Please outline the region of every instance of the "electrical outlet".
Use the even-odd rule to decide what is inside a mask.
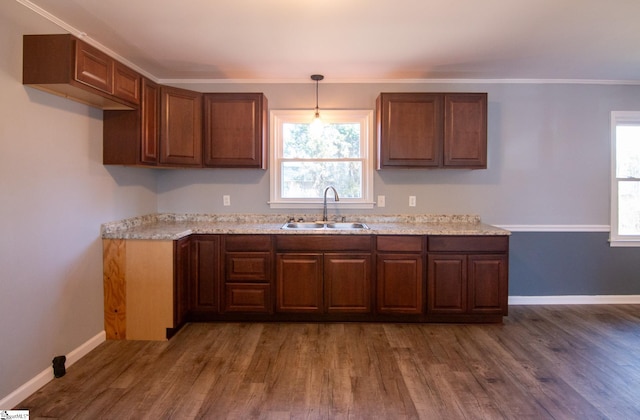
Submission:
[[[229,206],[231,205],[230,200],[230,195],[223,195],[223,206]]]
[[[415,207],[416,205],[416,196],[409,196],[409,206],[411,207]]]
[[[378,195],[377,198],[377,207],[385,207],[385,196],[383,195]]]

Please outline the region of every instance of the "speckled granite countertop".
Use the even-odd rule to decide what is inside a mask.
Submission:
[[[106,223],[101,226],[101,234],[104,239],[176,240],[191,234],[305,234],[364,235],[510,235],[510,231],[482,223],[477,215],[346,215],[346,222],[365,222],[370,229],[358,230],[282,230],[282,225],[293,216],[280,214],[266,215],[244,214],[226,214],[222,215],[202,214],[163,214],[141,216],[114,222]],[[295,215],[296,220],[314,221],[319,216],[312,214]]]

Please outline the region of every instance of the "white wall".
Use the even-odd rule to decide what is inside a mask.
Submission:
[[[374,193],[386,195],[386,207],[370,211],[377,213],[475,213],[488,223],[504,225],[609,225],[610,130],[609,123],[611,110],[640,110],[640,86],[577,84],[494,84],[475,83],[442,84],[433,83],[411,84],[332,84],[323,82],[320,86],[320,106],[326,108],[374,108],[376,98],[380,92],[405,91],[473,91],[488,92],[488,170],[411,170],[401,169],[377,171],[374,181]],[[269,212],[268,201],[269,175],[264,171],[202,170],[172,170],[159,173],[159,211],[174,212]],[[286,108],[312,108],[315,104],[315,84],[299,84],[262,85],[220,84],[216,85],[194,84],[181,86],[201,91],[265,91],[271,109]],[[222,207],[222,194],[231,194],[232,207]],[[417,208],[408,207],[408,195],[417,195]]]
[[[22,85],[22,34],[30,32],[29,19],[19,22],[10,15],[0,14],[0,370],[0,400],[42,371],[51,367],[52,357],[70,352],[103,330],[102,249],[99,230],[101,223],[156,211],[156,181],[154,172],[123,168],[105,168],[102,164],[102,112]]]

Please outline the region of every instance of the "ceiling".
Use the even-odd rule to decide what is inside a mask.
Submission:
[[[567,79],[640,82],[640,1],[636,0],[239,0],[15,0],[24,7],[36,11],[66,31],[86,34],[88,42],[104,47],[108,52],[161,81],[192,79],[214,80],[221,79],[260,81],[307,81],[312,73],[324,73],[326,82],[440,79]]]

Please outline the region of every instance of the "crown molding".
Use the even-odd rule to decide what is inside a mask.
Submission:
[[[174,84],[182,85],[197,84],[292,84],[309,83],[308,78],[282,79],[216,79],[210,78],[206,79],[158,78],[110,49],[89,36],[84,32],[67,23],[28,0],[15,0],[19,3],[73,35],[102,51],[157,83],[169,85]],[[546,79],[506,78],[500,79],[488,78],[418,78],[396,79],[365,79],[343,78],[324,82],[323,84],[331,83],[340,84],[567,84],[590,85],[640,85],[640,80],[610,80],[588,79]]]

